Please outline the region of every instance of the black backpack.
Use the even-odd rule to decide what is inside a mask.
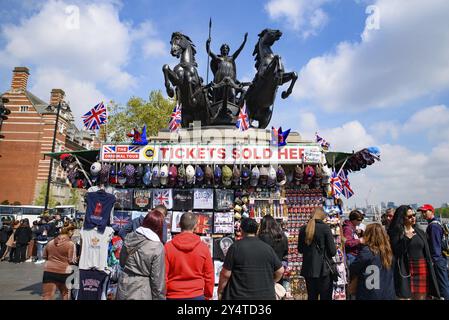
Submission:
[[[443,234],[442,242],[441,244],[442,252],[447,258],[449,255],[449,224],[443,224],[439,221],[437,220],[435,220],[430,223],[432,224],[438,224],[442,228]]]

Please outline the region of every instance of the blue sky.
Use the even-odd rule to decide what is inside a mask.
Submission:
[[[51,88],[63,88],[79,122],[79,116],[100,100],[113,100],[123,105],[132,96],[147,97],[151,90],[164,89],[161,67],[166,63],[174,66],[178,61],[168,53],[171,32],[180,31],[190,36],[196,45],[200,76],[207,77],[205,44],[208,34],[208,20],[212,18],[212,50],[218,53],[221,43],[229,43],[232,53],[241,44],[245,32],[249,33],[247,43],[237,60],[238,79],[248,81],[254,76],[254,61],[251,55],[259,32],[265,28],[281,29],[283,36],[273,47],[273,51],[282,57],[287,71],[295,70],[300,74],[293,95],[286,100],[276,97],[272,126],[289,127],[310,139],[316,130],[328,140],[336,151],[355,151],[371,145],[378,145],[382,151],[382,161],[360,173],[350,174],[350,180],[357,194],[348,202],[360,204],[392,201],[407,203],[431,202],[437,206],[448,201],[449,167],[449,128],[449,29],[445,13],[449,12],[449,2],[442,0],[294,0],[229,1],[224,8],[221,1],[156,1],[142,0],[124,1],[114,0],[84,1],[80,0],[24,1],[0,0],[0,92],[8,90],[14,65],[30,67],[29,90],[48,101]],[[70,5],[79,10],[79,25],[67,28],[67,21],[73,16]],[[374,15],[365,11],[371,4],[378,14],[378,28],[369,28]]]

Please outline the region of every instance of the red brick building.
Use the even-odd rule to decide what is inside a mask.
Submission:
[[[33,204],[48,176],[50,161],[48,157],[44,158],[45,153],[51,152],[58,103],[64,99],[65,93],[60,89],[53,89],[50,94],[50,102],[48,103],[37,97],[27,90],[28,79],[30,74],[27,67],[16,67],[13,71],[11,88],[2,95],[10,100],[5,105],[11,112],[3,123],[1,129],[1,133],[4,137],[0,142],[0,202],[7,200],[11,203],[18,201],[22,204]],[[88,149],[98,146],[98,140],[93,134],[77,129],[73,122],[74,118],[69,106],[63,102],[60,114],[56,138],[55,152]],[[70,187],[63,171],[59,163],[55,162],[53,166],[52,179],[52,194],[56,201],[62,204],[70,197]]]

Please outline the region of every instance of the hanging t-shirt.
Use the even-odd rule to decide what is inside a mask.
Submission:
[[[105,272],[94,270],[80,270],[80,286],[77,297],[77,300],[102,300],[103,292],[105,288],[107,276],[109,276]]]
[[[97,227],[100,232],[104,231],[106,226],[110,224],[111,216],[111,212],[113,208],[117,198],[113,195],[102,191],[98,191],[96,192],[92,192],[87,194],[86,198],[87,206],[85,219],[84,226],[85,229],[92,229]]]
[[[80,233],[82,241],[82,246],[80,259],[79,264],[80,269],[88,270],[94,268],[98,270],[103,271],[107,269],[107,263],[109,243],[112,238],[114,231],[111,227],[106,227],[103,233],[100,232],[94,229],[88,230],[82,229]]]

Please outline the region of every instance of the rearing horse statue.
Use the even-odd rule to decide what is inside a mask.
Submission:
[[[173,98],[175,94],[172,84],[175,87],[178,100],[182,107],[182,127],[187,128],[192,121],[201,121],[202,126],[209,124],[209,116],[205,94],[195,94],[202,85],[202,79],[198,76],[197,65],[195,58],[196,51],[194,45],[189,37],[179,32],[173,32],[171,39],[171,55],[180,59],[180,63],[171,70],[168,64],[164,64],[163,69],[166,91],[169,97]]]
[[[255,57],[256,62],[255,66],[257,70],[256,75],[247,91],[245,98],[250,120],[250,122],[257,119],[259,128],[266,128],[271,120],[273,109],[273,105],[278,87],[290,81],[290,85],[286,91],[282,92],[282,98],[285,99],[291,94],[295,83],[298,77],[296,72],[284,72],[284,68],[280,56],[276,55],[272,52],[271,47],[275,41],[279,40],[283,33],[278,30],[266,29],[259,34],[259,40],[255,47],[253,54]]]

